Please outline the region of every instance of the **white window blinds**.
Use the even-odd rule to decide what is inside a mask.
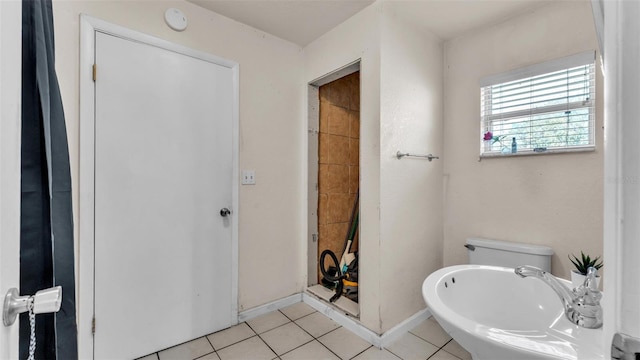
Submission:
[[[517,145],[517,153],[546,152],[561,150],[572,150],[591,149],[595,147],[595,64],[595,53],[591,51],[481,79],[481,155],[495,155],[505,153],[512,153],[512,145],[514,137]]]

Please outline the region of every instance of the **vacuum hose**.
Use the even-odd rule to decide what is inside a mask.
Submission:
[[[343,288],[343,284],[342,280],[344,276],[341,271],[339,262],[336,256],[332,251],[327,249],[322,252],[320,258],[320,269],[323,276],[326,280],[337,283],[336,288],[336,294],[328,301],[333,302],[339,299],[342,294]],[[329,274],[325,268],[325,258],[328,254],[335,265],[336,273],[335,277],[334,275]]]

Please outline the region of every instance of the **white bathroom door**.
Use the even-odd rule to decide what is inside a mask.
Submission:
[[[231,326],[237,317],[232,291],[232,215],[221,216],[221,209],[232,206],[232,124],[234,96],[233,73],[231,68],[148,44],[96,32],[95,43],[96,78],[95,83],[95,252],[94,313],[95,318],[94,357],[98,359],[129,359],[139,357]]]

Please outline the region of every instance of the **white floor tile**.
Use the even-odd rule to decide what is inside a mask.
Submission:
[[[429,358],[429,360],[460,360],[459,358],[449,353],[444,350],[439,350],[436,354]]]
[[[293,321],[310,314],[316,311],[315,309],[308,305],[302,302],[300,302],[281,309],[280,310],[283,314]]]
[[[444,350],[463,360],[471,360],[471,354],[468,352],[454,340],[452,340],[443,347]]]
[[[259,334],[272,329],[281,325],[285,324],[291,321],[284,315],[278,311],[274,311],[247,321],[247,323],[255,332]]]
[[[248,359],[255,360],[270,360],[277,357],[275,353],[257,336],[247,339],[218,351],[218,355],[221,360],[244,360]]]
[[[370,344],[358,336],[346,329],[341,327],[317,339],[342,359],[350,359],[371,346]]]
[[[471,360],[470,354],[448,336],[433,318],[428,319],[397,340],[384,351],[374,347],[321,313],[303,303],[298,303],[278,311],[274,311],[233,327],[145,357],[137,360],[242,360],[246,359],[259,360],[272,360],[280,355],[283,360],[307,359],[312,360],[327,359],[382,360],[415,359],[444,360]],[[290,320],[295,318],[295,323]]]
[[[319,312],[315,312],[311,314],[294,321],[297,324],[314,337],[319,337],[341,326],[336,322]]]
[[[155,353],[154,353],[141,358],[135,359],[138,360],[158,360],[158,355]]]
[[[412,333],[438,347],[441,347],[447,343],[451,338],[441,327],[433,317],[431,317],[420,324],[410,331]]]
[[[439,348],[415,335],[408,332],[402,336],[392,343],[392,344],[386,348],[392,353],[404,360],[425,359],[437,352]]]
[[[225,347],[235,343],[246,339],[256,335],[254,331],[245,323],[240,323],[240,324],[224,330],[215,333],[207,336],[207,337],[213,346],[215,350],[219,350]]]
[[[186,343],[161,351],[158,354],[160,360],[192,360],[215,351],[206,338],[202,337]]]
[[[219,356],[214,352],[214,353],[209,354],[202,357],[195,359],[198,360],[220,360]]]
[[[339,360],[339,358],[320,343],[316,340],[315,340],[281,356],[281,360],[298,360],[302,359],[309,360]]]
[[[263,333],[260,336],[265,343],[278,355],[281,355],[315,339],[294,323],[289,323]]]
[[[373,346],[368,349],[354,358],[352,360],[399,360],[400,358],[396,356],[387,350],[381,350]]]

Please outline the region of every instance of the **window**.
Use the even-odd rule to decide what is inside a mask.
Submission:
[[[507,153],[512,153],[512,144],[514,137],[517,145],[517,153],[526,154],[565,151],[593,150],[595,146],[595,53],[591,51],[488,77],[481,80],[481,156],[489,156]]]

